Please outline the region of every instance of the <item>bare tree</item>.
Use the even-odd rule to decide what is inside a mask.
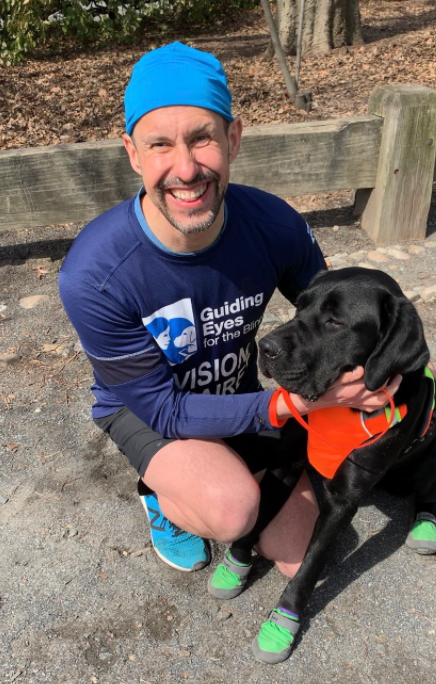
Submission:
[[[305,0],[303,33],[302,40],[302,54],[316,54],[328,52],[334,48],[361,43],[362,39],[359,6],[359,0]],[[284,52],[289,55],[297,54],[297,41],[298,23],[301,0],[277,0],[276,22],[280,39]],[[268,51],[270,55],[275,54],[271,45]]]

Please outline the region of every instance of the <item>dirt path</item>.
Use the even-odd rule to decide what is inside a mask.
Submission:
[[[69,225],[2,235],[5,245],[0,251],[0,350],[20,359],[0,368],[0,520],[2,531],[0,539],[0,681],[30,684],[96,684],[194,682],[198,684],[258,682],[275,684],[297,679],[303,681],[429,684],[434,680],[436,620],[433,610],[436,578],[434,558],[419,558],[402,546],[409,522],[410,507],[393,497],[374,495],[358,514],[352,528],[341,537],[323,581],[314,594],[298,648],[288,663],[272,668],[254,663],[249,645],[263,617],[281,591],[284,579],[265,561],[259,560],[252,585],[241,597],[222,607],[206,594],[209,569],[188,577],[166,567],[153,554],[141,505],[135,493],[136,475],[116,450],[93,425],[89,415],[91,372],[84,355],[74,347],[78,340],[64,314],[57,293],[57,270],[77,228]],[[435,302],[424,291],[436,285],[436,240],[430,235],[425,241],[376,252],[366,235],[352,221],[350,208],[306,214],[316,226],[317,237],[335,267],[353,263],[377,264],[398,278],[405,291],[420,288],[417,303],[434,356],[436,352]],[[265,316],[262,333],[288,318],[290,306],[276,294]],[[23,308],[23,297],[43,297],[34,308]],[[214,548],[214,564],[222,551]]]

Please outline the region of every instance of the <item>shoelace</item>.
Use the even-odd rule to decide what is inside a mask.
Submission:
[[[179,527],[168,519],[166,517],[165,519],[167,522],[169,527],[174,533],[173,537],[177,537],[180,536],[184,534],[189,534],[184,530]]]

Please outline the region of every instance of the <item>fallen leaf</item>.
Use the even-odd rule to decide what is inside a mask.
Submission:
[[[10,451],[14,453],[18,450],[19,446],[19,444],[14,442],[7,442],[9,443],[2,444],[2,446],[7,448]]]
[[[38,266],[32,269],[33,270],[36,272],[36,275],[40,280],[50,272],[48,270],[43,268],[42,266],[38,265]]]
[[[44,353],[48,353],[55,352],[59,347],[63,345],[65,346],[65,342],[58,342],[56,343],[47,343],[43,344],[41,351]]]

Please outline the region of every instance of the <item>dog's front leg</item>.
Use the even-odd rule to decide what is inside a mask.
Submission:
[[[351,521],[358,507],[358,503],[364,494],[370,490],[379,476],[362,470],[352,462],[344,462],[333,480],[326,485],[326,499],[322,507],[304,560],[293,580],[289,582],[276,607],[270,614],[253,643],[253,650],[257,659],[270,664],[281,662],[290,655],[295,637],[300,625],[300,619],[327,560],[331,546],[336,539],[341,528]]]

